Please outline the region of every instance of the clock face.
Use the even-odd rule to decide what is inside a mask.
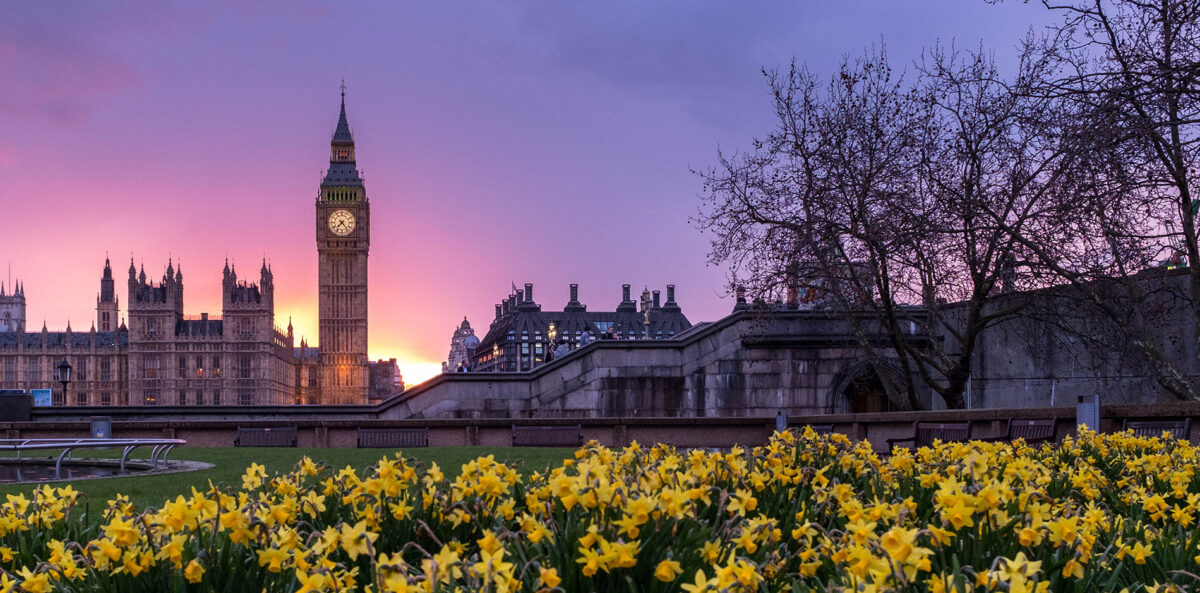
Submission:
[[[331,213],[328,220],[330,231],[339,236],[345,236],[350,234],[354,230],[356,222],[353,214],[347,210],[341,209]]]

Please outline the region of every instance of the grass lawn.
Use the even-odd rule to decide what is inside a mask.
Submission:
[[[394,456],[395,451],[387,449],[275,448],[220,448],[180,447],[171,452],[171,459],[206,462],[214,465],[208,470],[152,476],[93,479],[53,483],[58,487],[70,482],[74,488],[87,496],[90,503],[81,502],[94,510],[101,508],[118,493],[127,495],[138,508],[158,506],[180,494],[189,494],[192,487],[202,490],[210,483],[227,483],[235,489],[241,488],[241,476],[252,461],[265,466],[269,474],[291,470],[304,455],[335,470],[350,466],[360,470],[372,464],[385,455]],[[403,455],[428,465],[436,461],[449,479],[457,476],[463,463],[480,456],[494,455],[497,460],[522,463],[522,472],[542,471],[573,455],[574,449],[560,448],[472,447],[436,447],[404,450]],[[36,484],[0,485],[0,496],[24,492],[28,496]],[[111,452],[94,452],[78,451],[74,458],[112,456]],[[149,454],[139,449],[133,457],[144,458]],[[44,457],[47,452],[40,452],[26,457]]]

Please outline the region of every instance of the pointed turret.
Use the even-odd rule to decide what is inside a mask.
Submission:
[[[100,292],[98,296],[98,303],[106,303],[115,302],[115,286],[110,261],[106,257],[105,265],[102,274]]]

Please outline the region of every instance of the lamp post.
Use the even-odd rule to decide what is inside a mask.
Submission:
[[[493,372],[504,370],[500,367],[499,352],[498,344],[493,343]]]
[[[64,358],[56,367],[57,380],[63,385],[63,405],[66,405],[68,397],[67,390],[67,386],[71,379],[71,372],[72,368],[68,361]]]

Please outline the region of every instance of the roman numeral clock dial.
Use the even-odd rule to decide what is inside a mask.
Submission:
[[[356,222],[353,214],[347,210],[342,209],[334,211],[330,215],[328,221],[330,231],[338,236],[346,236],[353,232]]]

